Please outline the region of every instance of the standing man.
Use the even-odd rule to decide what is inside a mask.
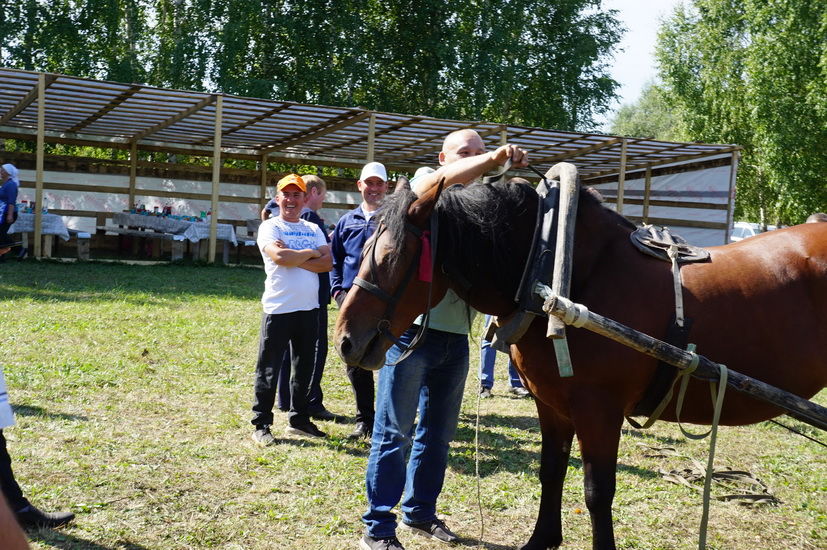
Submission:
[[[492,391],[494,383],[494,372],[497,350],[492,347],[492,342],[482,337],[480,348],[480,398],[488,398],[492,397]],[[509,392],[519,397],[527,397],[531,394],[524,387],[512,361],[509,355],[508,362],[508,369],[510,386]],[[491,322],[492,316],[486,314],[484,324],[487,328]]]
[[[328,272],[318,273],[319,281],[318,331],[315,346],[313,374],[310,383],[310,389],[308,397],[308,410],[312,418],[318,420],[338,420],[338,416],[327,410],[323,403],[323,393],[321,387],[321,382],[327,357],[328,345],[328,311],[327,307],[330,301],[330,278]],[[322,208],[326,194],[326,184],[320,177],[313,175],[301,175],[307,189],[306,203],[301,213],[300,218],[317,225],[325,236],[328,244],[327,231],[323,219],[318,215],[318,210]],[[290,385],[291,361],[289,352],[286,351],[279,374],[277,398],[279,410],[288,411],[290,407]],[[261,213],[269,212],[270,203]],[[278,213],[278,207],[274,204],[274,211]]]
[[[357,185],[363,199],[360,205],[340,218],[333,233],[332,244],[333,268],[331,286],[331,293],[338,306],[340,307],[358,272],[360,266],[362,250],[367,240],[375,230],[375,216],[388,190],[386,169],[380,162],[370,162],[363,167]],[[350,438],[366,438],[370,436],[374,418],[374,381],[373,372],[352,366],[347,366],[347,374],[352,386],[356,403],[356,426]]]
[[[257,242],[262,254],[266,275],[265,286],[261,301],[263,308],[258,361],[256,366],[255,395],[252,424],[256,427],[252,439],[263,446],[275,443],[271,430],[278,375],[285,352],[291,350],[290,406],[287,433],[315,437],[326,437],[311,420],[308,405],[308,394],[312,375],[316,340],[318,332],[318,273],[330,271],[332,263],[326,237],[317,225],[301,219],[300,214],[306,203],[306,184],[299,175],[289,174],[277,182],[276,197],[280,214],[263,221],[258,231]]]
[[[396,537],[397,521],[392,509],[401,502],[402,523],[415,534],[445,542],[454,542],[459,539],[436,514],[436,502],[443,485],[449,445],[455,434],[469,364],[468,335],[473,311],[450,289],[444,299],[431,310],[429,326],[421,343],[406,359],[398,361],[411,342],[424,319],[421,315],[399,339],[400,345],[393,345],[387,353],[385,366],[379,372],[375,422],[366,474],[368,509],[362,518],[367,530],[360,543],[361,550],[405,550]],[[517,147],[505,144],[489,154],[481,137],[474,130],[460,130],[447,135],[439,155],[440,169],[419,175],[411,183],[412,190],[420,195],[444,178],[446,186],[457,183],[467,184],[511,159],[516,168],[527,164],[525,153]],[[413,430],[418,411],[420,420]]]

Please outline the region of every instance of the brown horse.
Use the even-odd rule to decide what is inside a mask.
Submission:
[[[437,251],[432,287],[432,303],[437,303],[449,286],[479,311],[505,317],[515,312],[514,297],[531,244],[538,199],[531,186],[507,184],[450,187],[442,193],[435,187],[418,198],[409,192],[395,193],[389,200],[380,230],[366,252],[359,276],[378,286],[385,294],[354,287],[345,300],[336,325],[335,344],[346,363],[378,370],[391,343],[383,331],[399,336],[426,307],[429,284],[408,275],[420,259],[421,239],[416,235],[434,219],[438,228]],[[698,352],[744,374],[809,399],[827,384],[827,224],[806,224],[763,234],[737,243],[710,249],[711,261],[683,267],[685,313],[693,322],[688,340],[696,344]],[[614,494],[618,445],[623,417],[632,413],[656,372],[656,360],[582,329],[567,329],[574,377],[560,378],[551,341],[545,337],[545,322],[535,322],[510,352],[536,401],[542,433],[540,510],[534,530],[523,550],[557,548],[562,542],[561,497],[573,435],[578,436],[584,471],[585,498],[592,522],[594,550],[615,549],[611,509]],[[673,282],[669,264],[642,254],[631,246],[629,236],[636,226],[606,207],[585,188],[579,192],[570,298],[594,311],[662,340],[674,309]],[[723,425],[743,425],[772,418],[782,411],[741,393],[728,392],[720,418]],[[680,420],[698,424],[711,423],[712,411],[708,384],[693,380],[689,385]],[[675,421],[673,403],[663,412],[662,420]]]

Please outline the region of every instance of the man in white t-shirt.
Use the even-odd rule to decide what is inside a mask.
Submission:
[[[316,437],[326,437],[311,420],[308,408],[308,393],[314,365],[315,343],[318,330],[318,273],[331,271],[332,265],[330,249],[324,234],[317,225],[299,218],[306,203],[306,184],[299,175],[289,173],[276,184],[276,199],[280,214],[263,221],[258,231],[257,243],[263,257],[266,279],[262,300],[263,311],[258,359],[256,367],[254,414],[252,421],[255,428],[252,438],[259,444],[269,445],[275,442],[271,429],[279,368],[285,351],[291,349],[290,405],[288,433]]]

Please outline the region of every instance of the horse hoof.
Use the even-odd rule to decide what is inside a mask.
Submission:
[[[524,546],[520,547],[520,550],[554,550],[558,549],[562,541],[555,543],[550,543],[542,542],[532,537]]]

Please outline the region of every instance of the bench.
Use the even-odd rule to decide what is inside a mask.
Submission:
[[[171,257],[172,261],[183,260],[186,241],[185,236],[153,231],[145,231],[125,228],[114,226],[96,226],[97,235],[103,235],[109,233],[132,237],[156,239],[158,242],[162,240],[167,240],[171,241]],[[153,256],[160,256],[160,251],[157,245],[153,242]]]

